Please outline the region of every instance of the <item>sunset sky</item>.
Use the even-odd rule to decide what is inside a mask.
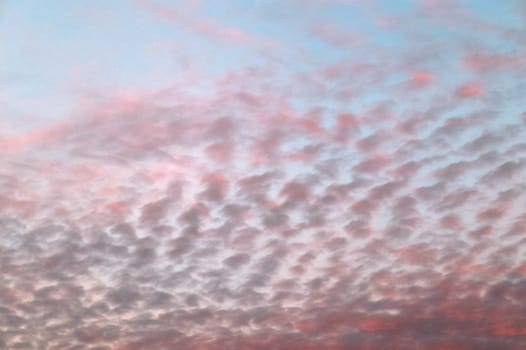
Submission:
[[[502,0],[0,0],[0,349],[55,350],[525,350],[526,341],[526,0]]]

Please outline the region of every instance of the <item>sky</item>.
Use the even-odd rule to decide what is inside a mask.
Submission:
[[[526,346],[526,78],[526,3],[521,0],[114,0],[70,1],[0,0],[0,348],[28,350],[384,350],[523,350]]]

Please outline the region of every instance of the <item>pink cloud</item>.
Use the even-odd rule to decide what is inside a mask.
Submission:
[[[313,31],[283,34],[284,41],[301,34],[304,55],[291,56],[290,50],[275,46],[269,55],[259,55],[267,40],[242,30],[237,18],[224,25],[201,13],[204,2],[194,1],[170,8],[160,2],[140,1],[140,7],[213,43],[220,61],[232,45],[246,48],[244,54],[224,66],[201,67],[205,82],[186,78],[170,87],[132,88],[123,83],[115,92],[102,87],[97,93],[84,94],[65,123],[51,124],[1,139],[3,161],[0,170],[0,348],[119,350],[166,349],[326,350],[399,348],[412,350],[477,349],[522,350],[526,301],[524,250],[525,223],[523,178],[526,169],[521,92],[520,60],[484,54],[466,55],[465,45],[447,36],[454,23],[469,33],[474,27],[485,31],[470,34],[491,47],[485,35],[501,33],[475,12],[453,2],[427,2],[412,11],[410,24],[403,13],[393,12],[397,25],[390,27],[402,47],[370,47],[333,51],[327,56],[308,48]],[[293,12],[307,21],[309,11],[320,16],[314,35],[341,49],[354,40],[352,28],[337,28],[322,18],[354,7],[340,7],[345,1],[313,1],[307,11],[299,1],[289,1],[279,5],[250,4],[255,18],[259,11]],[[467,66],[460,77],[448,73],[459,56]],[[427,35],[435,30],[444,36],[445,48],[439,47]],[[295,19],[287,18],[286,28],[271,20],[279,31],[289,27]]]
[[[422,71],[416,71],[418,72],[414,72],[410,80],[410,85],[413,87],[422,88],[426,87],[430,85],[434,82],[435,78],[434,75],[428,72]]]
[[[480,85],[476,83],[467,83],[458,87],[456,91],[456,95],[461,98],[478,98],[484,95],[484,88]]]
[[[239,28],[218,23],[209,18],[196,13],[200,6],[199,2],[193,3],[182,10],[165,5],[155,0],[138,0],[138,3],[143,7],[163,19],[170,21],[188,31],[203,37],[209,39],[221,42],[243,46],[243,45],[270,46],[275,45],[272,40],[255,36]],[[192,12],[192,15],[188,15],[188,12]]]

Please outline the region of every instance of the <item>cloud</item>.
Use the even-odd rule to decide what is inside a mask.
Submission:
[[[456,94],[458,97],[465,98],[475,98],[480,97],[484,94],[484,90],[483,87],[478,84],[474,83],[467,83],[458,87]]]
[[[0,178],[0,347],[12,349],[79,349],[102,350],[183,349],[382,349],[388,346],[404,349],[521,349],[525,340],[526,290],[524,188],[526,154],[522,94],[524,88],[519,53],[501,54],[496,47],[505,21],[452,2],[420,1],[403,11],[376,5],[399,20],[385,33],[374,25],[337,21],[347,11],[369,5],[360,2],[314,1],[305,6],[297,2],[218,6],[226,13],[255,13],[277,6],[296,11],[300,21],[309,22],[309,14],[319,12],[321,27],[293,27],[277,19],[252,26],[253,32],[271,30],[264,26],[274,24],[286,43],[298,37],[298,51],[325,40],[326,54],[293,56],[290,49],[272,45],[272,53],[261,55],[260,36],[239,31],[244,18],[231,16],[232,23],[221,25],[212,8],[199,1],[166,7],[163,2],[140,1],[138,6],[194,35],[214,42],[218,57],[229,64],[200,68],[207,80],[138,89],[99,87],[94,94],[82,95],[69,116],[26,126],[28,130],[2,135]],[[376,45],[341,51],[361,29]],[[244,57],[226,58],[232,45],[245,47]],[[469,41],[449,39],[456,25]],[[425,37],[435,32],[445,47]],[[351,91],[352,99],[342,95],[342,91]]]
[[[185,30],[204,38],[223,43],[238,45],[266,45],[268,46],[273,44],[271,40],[264,38],[260,38],[237,27],[218,23],[212,19],[196,13],[200,6],[198,2],[192,3],[181,10],[176,7],[171,7],[158,1],[146,0],[140,0],[136,2],[143,8],[160,18],[171,22],[181,27]],[[188,15],[188,12],[193,12],[193,15]]]
[[[428,72],[420,71],[416,71],[418,72],[414,72],[409,82],[412,87],[421,88],[427,87],[428,86],[432,84],[435,79],[434,75]]]

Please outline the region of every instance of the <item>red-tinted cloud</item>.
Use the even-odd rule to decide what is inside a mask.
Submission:
[[[526,340],[524,317],[526,310],[526,217],[524,213],[526,157],[520,53],[504,54],[486,52],[504,32],[477,11],[452,1],[418,1],[411,11],[395,11],[362,1],[331,1],[260,3],[244,7],[248,19],[261,14],[271,22],[252,26],[253,35],[233,25],[221,24],[204,2],[194,1],[179,6],[140,0],[139,7],[191,34],[206,38],[218,50],[209,67],[201,67],[206,82],[185,80],[169,87],[106,89],[82,98],[65,123],[53,118],[26,132],[5,134],[0,141],[0,348],[118,350],[167,349],[275,349],[280,350],[407,349],[458,350],[495,349],[522,350]],[[342,28],[326,19],[350,14],[349,9],[366,9],[363,20],[368,46],[356,27]],[[267,45],[256,32],[270,23],[282,32],[283,45]],[[385,35],[376,35],[376,16],[367,28],[368,16],[388,12],[396,20]],[[332,51],[325,56],[318,52],[320,38]],[[242,56],[230,57],[232,47],[244,48]]]

